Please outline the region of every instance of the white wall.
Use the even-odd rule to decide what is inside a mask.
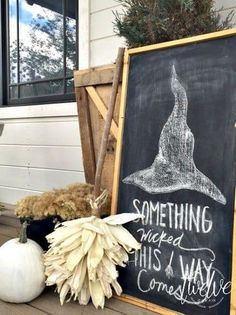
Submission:
[[[114,18],[113,11],[121,11],[121,6],[114,0],[80,0],[80,16],[79,37],[83,40],[79,48],[80,60],[79,58],[80,69],[92,67],[107,64],[114,63],[116,58],[118,47],[125,45],[123,39],[115,35],[113,29],[114,28],[113,24]]]
[[[103,64],[114,63],[117,53],[118,46],[124,46],[124,40],[119,37],[114,35],[114,24],[113,26],[114,16],[113,11],[121,11],[121,6],[117,4],[117,2],[113,0],[105,0],[101,1],[95,0],[91,0],[90,3],[90,66],[95,66]]]
[[[5,125],[2,135],[0,137],[0,202],[4,202],[13,204],[20,198],[26,195],[38,193],[55,188],[59,188],[76,181],[83,182],[84,178],[76,104],[74,103],[67,103],[65,104],[58,104],[31,106],[24,106],[4,108],[0,108],[0,119]],[[118,46],[124,46],[124,40],[114,35],[112,22],[114,18],[112,11],[121,9],[115,0],[80,0],[79,23],[79,35],[80,39],[79,52],[79,64],[81,69],[99,65],[113,63],[116,57]],[[232,8],[236,8],[236,0],[216,0],[216,7],[219,8],[223,5],[222,15],[226,15]]]
[[[1,121],[5,124],[0,140],[0,202],[14,204],[18,199],[30,194],[35,194],[55,188],[59,188],[74,182],[84,182],[84,178],[78,121],[76,107],[75,103],[60,104],[19,107],[12,107],[0,110]]]

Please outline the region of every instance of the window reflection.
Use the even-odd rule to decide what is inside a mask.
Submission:
[[[72,77],[70,80],[69,78],[66,82],[66,86],[67,92],[71,92],[71,94],[74,90],[74,80]]]
[[[13,99],[17,99],[18,97],[18,91],[17,86],[14,86],[10,87],[10,97]]]
[[[58,77],[63,76],[63,57],[64,51],[63,47],[64,43],[63,36],[63,26],[62,3],[58,2],[57,7],[58,13],[36,4],[31,5],[30,6],[26,0],[19,0],[19,27],[20,57],[20,81],[29,81],[47,78]]]
[[[32,84],[35,84],[40,81],[51,79],[63,79],[64,89],[57,81],[55,93],[59,92],[63,94],[66,89],[68,80],[73,76],[73,71],[76,67],[77,62],[76,35],[76,8],[77,0],[9,0],[9,69],[10,73],[9,78],[10,84],[20,84],[31,83],[31,86],[20,87],[20,98],[31,95],[39,96],[42,89],[34,88]],[[52,89],[46,93],[52,94],[55,89]],[[45,89],[43,90],[41,95],[45,95]]]
[[[9,3],[9,41],[10,61],[10,83],[16,83],[17,81],[18,72],[17,61],[17,23],[16,19],[17,9],[16,0],[10,0]]]
[[[67,45],[66,43],[67,49],[67,55],[66,59],[67,69],[67,75],[73,75],[73,70],[75,69],[76,65],[76,49],[75,45],[76,41],[76,21],[68,18],[66,20],[66,35]]]
[[[55,94],[61,94],[63,91],[63,82],[62,80],[58,80],[56,81],[50,81],[37,83],[31,84],[27,84],[20,86],[20,96],[24,98],[36,96],[43,96]]]

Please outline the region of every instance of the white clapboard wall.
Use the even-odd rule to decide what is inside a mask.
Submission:
[[[96,66],[105,64],[109,64],[114,62],[117,54],[117,50],[119,46],[124,46],[125,40],[119,37],[114,35],[114,26],[113,24],[114,20],[114,16],[113,11],[118,11],[119,13],[122,9],[118,2],[114,0],[91,0],[90,3],[90,62],[90,66]]]
[[[45,105],[22,107],[13,107],[0,110],[1,117],[0,120],[5,125],[0,140],[0,202],[14,204],[18,199],[30,194],[37,194],[55,188],[63,187],[74,182],[85,182],[84,177],[77,112],[75,103],[66,103],[62,104]]]

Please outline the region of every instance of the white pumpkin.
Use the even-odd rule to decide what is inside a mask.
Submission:
[[[43,250],[37,243],[32,240],[26,238],[26,225],[24,222],[22,229],[20,239],[12,239],[8,241],[0,247],[0,299],[7,302],[18,303],[24,303],[29,302],[41,294],[45,286],[45,280],[43,258]]]

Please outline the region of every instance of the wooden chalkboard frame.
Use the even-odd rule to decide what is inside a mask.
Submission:
[[[236,36],[236,29],[222,31],[206,34],[168,42],[130,49],[126,49],[124,59],[124,63],[122,84],[121,99],[119,119],[119,125],[114,172],[114,177],[112,199],[111,214],[116,214],[117,210],[119,187],[119,182],[122,148],[126,102],[128,83],[128,79],[130,56],[136,55],[141,53],[159,50],[167,48],[181,46],[223,38]],[[236,315],[236,190],[235,192],[234,218],[232,254],[232,276],[231,280],[232,284],[231,296],[230,315]],[[162,315],[172,315],[181,314],[177,312],[134,297],[125,295],[116,298],[158,313]]]

